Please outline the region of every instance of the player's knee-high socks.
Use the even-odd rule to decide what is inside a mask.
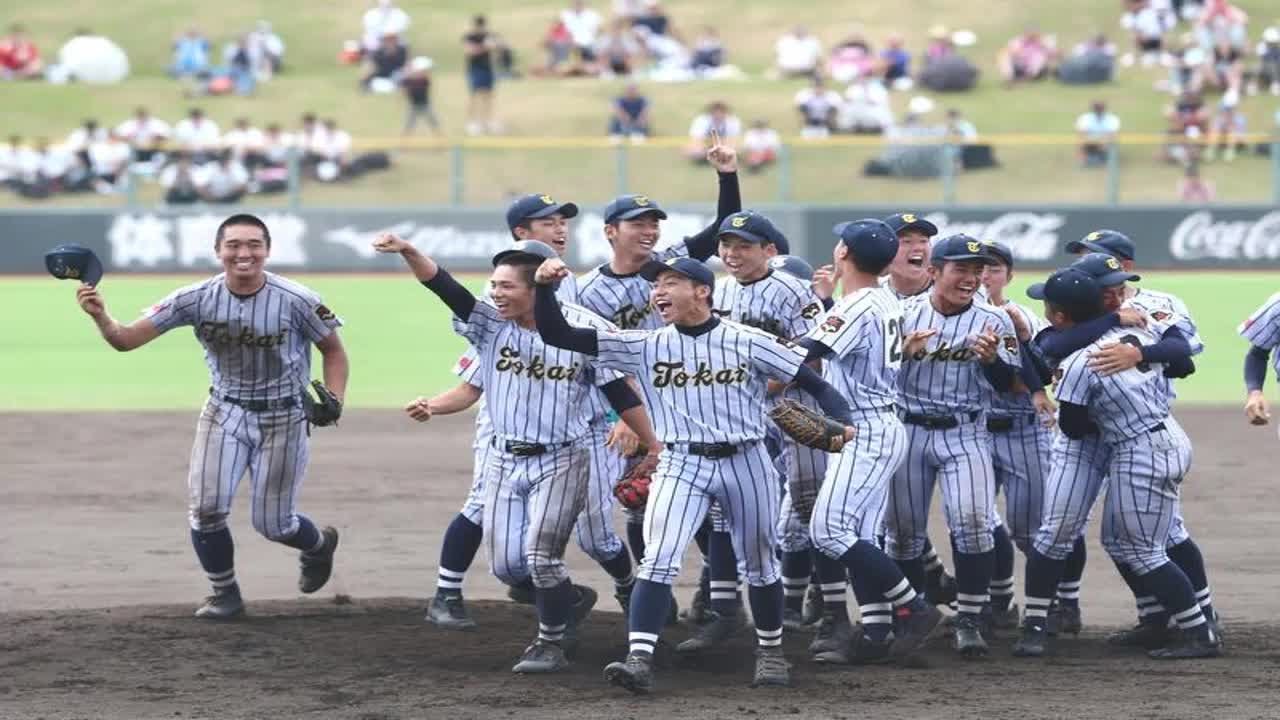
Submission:
[[[1149,588],[1140,576],[1126,565],[1115,561],[1115,566],[1124,581],[1134,595],[1140,623],[1164,627],[1168,624],[1169,616],[1168,612],[1156,595],[1150,592]]]
[[[1190,580],[1175,562],[1166,562],[1158,568],[1141,576],[1140,581],[1150,594],[1156,597],[1164,607],[1168,608],[1179,628],[1186,630],[1204,629],[1205,619]]]
[[[909,560],[895,560],[897,565],[917,593],[923,593],[927,586],[925,564],[922,556]]]
[[[239,590],[234,571],[234,547],[229,527],[224,527],[211,531],[191,530],[190,534],[193,546],[201,565],[213,587],[215,593],[238,592]]]
[[[1014,573],[1015,549],[1006,526],[1002,524],[993,529],[994,549],[994,567],[992,580],[989,588],[990,600],[993,611],[999,613],[1007,611],[1011,604],[1014,594]]]
[[[299,550],[303,552],[316,552],[323,547],[324,539],[319,530],[311,520],[305,516],[298,514],[298,529],[291,535],[280,540],[282,544]]]
[[[1067,561],[1053,559],[1041,554],[1033,547],[1028,547],[1026,570],[1024,581],[1024,628],[1044,630],[1047,623],[1047,614],[1064,568]]]
[[[823,605],[824,613],[833,613],[837,619],[848,617],[847,610],[846,589],[848,585],[848,572],[845,566],[840,560],[831,558],[823,553],[812,550],[814,569],[823,598]]]
[[[558,643],[563,639],[571,608],[574,602],[576,590],[568,579],[550,588],[535,588],[535,596],[539,625],[538,637],[544,640]]]
[[[741,596],[738,590],[737,559],[733,547],[730,533],[713,531],[709,536],[708,552],[710,571],[710,608],[723,616],[735,615],[742,604]]]
[[[633,584],[635,579],[629,550],[624,544],[620,551],[614,557],[599,563],[602,568],[611,576],[617,588],[622,589],[630,588]]]
[[[945,568],[930,540],[926,537],[921,557],[925,573],[941,573],[945,572]],[[917,586],[917,592],[924,586]],[[913,585],[915,584],[913,579]]]
[[[483,538],[483,528],[460,513],[455,516],[448,527],[444,536],[440,553],[436,591],[437,596],[461,596],[464,577],[478,551]]]
[[[1190,581],[1195,592],[1197,600],[1206,618],[1216,619],[1216,613],[1212,605],[1212,598],[1202,553],[1192,538],[1188,538],[1182,542],[1167,549],[1168,556],[1184,573]]]
[[[957,612],[976,615],[981,613],[983,608],[990,602],[989,590],[995,567],[995,550],[977,553],[964,553],[955,549],[953,541],[953,553],[957,591]]]
[[[643,579],[638,579],[635,583],[628,615],[629,629],[629,650],[652,654],[662,628],[670,611],[671,597],[671,586]]]
[[[1057,601],[1059,605],[1069,607],[1078,606],[1081,586],[1081,581],[1087,558],[1086,544],[1083,536],[1076,539],[1071,552],[1066,559],[1062,574],[1057,587]]]
[[[645,546],[643,532],[643,518],[632,520],[629,516],[626,523],[626,533],[628,542],[636,565],[642,564],[645,550]]]
[[[762,647],[780,647],[782,641],[783,583],[779,580],[769,585],[759,587],[751,585],[748,589],[748,598],[751,606],[752,616],[756,629],[758,644]]]
[[[859,539],[837,562],[847,569],[860,610],[862,631],[870,639],[880,642],[884,641],[892,630],[893,612],[896,608],[906,605],[921,605],[923,601],[896,563],[871,543]]]
[[[797,612],[802,612],[805,593],[810,583],[813,562],[810,549],[798,551],[783,552],[781,560],[782,582],[784,587],[785,605],[787,609]]]

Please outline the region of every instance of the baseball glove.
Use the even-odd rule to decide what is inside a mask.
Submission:
[[[767,414],[780,429],[799,444],[833,453],[840,452],[845,443],[845,426],[791,399],[783,398]]]
[[[310,387],[315,391],[316,398],[312,397],[311,393],[304,389],[302,396],[303,404],[306,416],[311,425],[324,427],[336,424],[342,413],[342,403],[320,380],[313,380]]]
[[[625,509],[636,511],[643,510],[647,503],[651,481],[651,475],[638,465],[631,469],[615,487],[613,493]]]

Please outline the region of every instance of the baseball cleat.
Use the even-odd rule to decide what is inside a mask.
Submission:
[[[895,655],[895,641],[890,637],[880,641],[874,640],[860,632],[850,645],[849,650],[850,663],[856,665],[866,665],[886,663]]]
[[[955,650],[964,657],[970,658],[987,656],[989,647],[981,631],[981,619],[969,613],[958,613],[952,625]]]
[[[646,653],[635,651],[631,651],[623,661],[611,663],[604,668],[604,679],[612,685],[624,688],[633,693],[639,694],[651,692],[653,688],[653,681],[652,656]]]
[[[436,595],[430,602],[425,619],[426,621],[444,629],[457,630],[469,630],[477,627],[477,623],[469,617],[464,604],[463,599],[460,595]]]
[[[1148,651],[1148,656],[1154,659],[1168,660],[1209,658],[1218,657],[1223,653],[1220,639],[1208,623],[1195,628],[1178,630],[1173,636],[1173,642],[1166,647]]]
[[[311,594],[321,589],[330,579],[333,567],[333,561],[339,541],[339,535],[337,530],[330,526],[325,526],[321,531],[324,542],[320,550],[313,554],[304,552],[300,556],[300,576],[298,586],[300,591],[305,594]]]
[[[671,600],[670,606],[665,625],[670,626],[677,625],[680,620],[680,609],[673,593]]]
[[[532,587],[520,586],[509,586],[507,592],[508,598],[514,602],[526,605],[536,605],[535,591]]]
[[[836,613],[832,612],[824,614],[817,625],[815,639],[809,644],[809,652],[815,657],[820,654],[844,649],[850,644],[853,635],[852,628],[846,613]]]
[[[564,634],[561,644],[565,655],[572,658],[576,653],[579,645],[578,629],[581,623],[590,613],[598,599],[598,594],[591,588],[579,585],[572,585],[578,598],[570,608],[570,613],[566,623]]]
[[[790,663],[786,660],[781,647],[758,647],[756,651],[756,664],[752,687],[775,686],[785,687],[790,685]]]
[[[894,629],[893,655],[899,657],[909,654],[923,645],[943,621],[944,617],[940,610],[923,599],[918,597],[908,605],[901,607],[895,612]]]
[[[938,568],[927,572],[925,594],[930,603],[937,605],[949,605],[955,602],[957,598],[957,585],[954,577],[947,573],[943,567]]]
[[[1128,647],[1152,650],[1163,648],[1174,639],[1169,629],[1165,626],[1152,623],[1140,623],[1131,628],[1115,632],[1107,636],[1106,641],[1108,645],[1119,647]]]
[[[557,672],[567,668],[570,664],[559,644],[538,638],[524,652],[521,658],[512,668],[512,672],[529,674]]]
[[[1082,630],[1082,615],[1079,606],[1064,606],[1054,602],[1048,611],[1046,628],[1048,635],[1052,637],[1062,634],[1069,634],[1078,636]]]
[[[783,626],[785,630],[792,632],[801,632],[812,628],[807,627],[804,621],[802,611],[789,608],[785,608],[783,612]]]
[[[678,653],[694,653],[709,649],[723,643],[730,638],[743,627],[743,623],[738,615],[723,616],[713,613],[712,619],[700,625],[695,629],[692,637],[679,644],[676,649]]]
[[[807,590],[802,611],[802,623],[806,626],[813,626],[821,620],[824,609],[824,597],[820,587],[816,584],[810,584]]]
[[[245,606],[239,591],[229,591],[215,594],[207,597],[202,605],[195,611],[194,616],[201,619],[220,620],[231,620],[244,614]]]
[[[1012,650],[1012,655],[1016,657],[1041,657],[1047,652],[1048,633],[1043,626],[1025,626],[1022,631],[1022,635],[1015,643]]]
[[[690,606],[684,610],[679,611],[679,618],[692,625],[701,625],[714,619],[714,612],[710,610],[709,602],[702,588],[700,586],[692,598]]]
[[[1009,607],[1002,611],[992,608],[990,620],[991,625],[994,629],[1001,630],[1007,630],[1016,629],[1020,623],[1020,612],[1017,603],[1011,603]]]

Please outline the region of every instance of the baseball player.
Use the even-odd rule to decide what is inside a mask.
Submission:
[[[824,359],[824,374],[851,404],[855,439],[830,459],[813,507],[810,527],[813,544],[825,558],[841,563],[850,578],[860,608],[861,632],[854,634],[845,615],[842,630],[832,637],[836,642],[812,650],[816,661],[828,663],[869,663],[887,659],[892,651],[905,654],[923,642],[943,618],[939,611],[917,594],[899,567],[875,544],[887,486],[907,456],[907,433],[894,411],[897,394],[896,377],[904,356],[921,349],[929,331],[904,335],[901,303],[889,291],[880,287],[876,278],[897,252],[898,240],[891,227],[878,220],[861,220],[837,225],[834,229],[839,241],[833,254],[845,295],[799,342],[811,357]]]
[[[1191,465],[1191,446],[1185,434],[1169,430],[1170,386],[1159,362],[1144,362],[1115,373],[1098,368],[1097,352],[1112,344],[1154,346],[1158,336],[1144,328],[1112,328],[1087,347],[1077,350],[1062,361],[1057,396],[1060,405],[1059,426],[1067,437],[1078,440],[1095,433],[1107,450],[1109,486],[1103,520],[1103,544],[1117,565],[1125,567],[1137,578],[1137,584],[1168,609],[1180,632],[1171,646],[1149,651],[1154,659],[1212,658],[1222,652],[1215,626],[1207,620],[1190,579],[1168,555],[1167,547],[1178,513],[1179,484]],[[1064,329],[1105,315],[1101,284],[1080,268],[1074,267],[1055,272],[1036,292],[1046,302],[1046,316],[1055,328]],[[1015,655],[1043,654],[1046,630],[1028,624],[1014,651]],[[1042,608],[1048,605],[1047,591],[1034,599]],[[1028,610],[1033,606],[1032,584],[1028,581]],[[1052,588],[1048,582],[1040,590]]]
[[[318,591],[330,578],[339,537],[334,527],[321,528],[294,508],[308,464],[308,416],[303,406],[310,375],[311,346],[316,345],[322,357],[324,383],[339,401],[345,396],[349,361],[336,329],[343,323],[312,290],[265,270],[271,247],[270,231],[262,220],[250,214],[235,214],[220,223],[213,244],[224,273],[174,291],[130,324],[120,324],[107,312],[100,290],[84,283],[77,291],[78,304],[94,321],[106,342],[119,351],[135,350],[174,328],[190,325],[204,350],[211,377],[210,395],[198,419],[188,475],[188,514],[194,550],[214,590],[195,614],[199,618],[223,620],[241,615],[245,609],[233,565],[233,541],[227,521],[236,489],[247,470],[251,479],[251,525],[265,537],[301,551],[299,589],[306,594]]]
[[[954,235],[940,240],[932,250],[930,271],[935,283],[927,294],[904,304],[903,333],[925,332],[930,343],[925,348],[905,357],[898,378],[902,421],[908,426],[908,456],[891,481],[886,513],[886,549],[917,587],[923,587],[924,571],[921,559],[927,528],[927,518],[935,483],[940,484],[944,508],[955,552],[958,612],[953,624],[955,649],[965,657],[985,655],[988,649],[979,618],[988,602],[994,562],[992,535],[995,487],[990,438],[985,422],[990,391],[1005,392],[1011,388],[1021,363],[1018,341],[1007,313],[974,300],[985,266],[995,261],[984,243],[965,235]]]
[[[669,585],[678,574],[683,552],[714,501],[719,503],[733,535],[734,547],[743,564],[758,642],[754,685],[788,685],[790,669],[781,649],[783,596],[776,556],[776,522],[779,506],[778,481],[764,446],[766,381],[793,382],[818,397],[825,412],[843,422],[848,416],[848,404],[804,362],[805,356],[794,344],[753,328],[715,317],[711,309],[714,275],[703,263],[686,257],[647,264],[641,275],[654,281],[653,305],[667,325],[659,330],[611,331],[571,327],[553,301],[550,286],[539,285],[536,312],[538,328],[546,342],[597,357],[599,366],[634,373],[649,407],[653,408],[657,436],[666,446],[653,477],[645,517],[646,551],[629,612],[629,652],[626,659],[605,668],[606,680],[639,693],[652,688],[652,658],[670,601]],[[549,282],[568,270],[554,259],[540,267],[538,281]]]
[[[594,386],[604,393],[615,410],[641,437],[652,438],[645,411],[624,377],[599,367],[591,358],[543,345],[533,330],[533,272],[539,261],[557,254],[541,242],[524,242],[496,255],[488,298],[479,301],[437,264],[401,238],[385,233],[373,243],[378,252],[400,254],[417,279],[446,303],[455,316],[455,329],[476,348],[483,375],[482,387],[490,393],[489,413],[493,428],[493,450],[485,466],[483,524],[494,575],[510,585],[531,574],[534,582],[539,625],[537,637],[512,669],[518,673],[556,673],[569,665],[563,641],[592,608],[597,597],[590,588],[572,585],[563,561],[564,550],[587,495],[589,451],[585,444],[590,414],[586,398]],[[590,312],[569,306],[568,311],[578,324],[605,329],[610,325]]]
[[[1263,392],[1268,362],[1271,352],[1280,342],[1280,292],[1272,296],[1239,326],[1238,333],[1251,343],[1245,359],[1244,369],[1246,392],[1245,416],[1252,425],[1267,425],[1270,419],[1269,405]],[[1274,360],[1277,374],[1280,375],[1280,353]]]

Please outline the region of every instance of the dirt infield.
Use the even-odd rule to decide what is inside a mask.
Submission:
[[[803,661],[805,636],[788,638],[796,687],[779,691],[751,691],[748,635],[721,652],[660,671],[658,696],[636,700],[602,684],[599,670],[624,652],[624,630],[605,575],[575,549],[570,553],[576,579],[601,591],[600,609],[583,629],[584,647],[572,670],[558,677],[513,677],[508,670],[534,628],[532,609],[498,600],[502,592],[479,559],[466,583],[480,630],[451,635],[421,622],[422,599],[431,592],[440,535],[464,495],[470,475],[469,418],[443,419],[415,428],[392,412],[354,412],[334,431],[317,431],[303,511],[344,531],[335,578],[318,597],[302,599],[295,591],[296,563],[293,553],[252,535],[242,493],[232,522],[238,543],[237,570],[251,607],[249,618],[226,626],[197,622],[189,614],[207,590],[186,536],[184,473],[196,413],[0,415],[4,476],[0,496],[0,718],[411,718],[564,717],[572,713],[618,718],[768,716],[855,718],[1003,717],[1274,718],[1280,690],[1280,576],[1272,546],[1280,515],[1273,491],[1280,445],[1272,431],[1247,428],[1236,410],[1179,413],[1196,444],[1195,470],[1184,486],[1188,520],[1207,557],[1217,604],[1226,617],[1229,656],[1212,662],[1168,665],[1107,649],[1099,636],[1133,615],[1127,592],[1095,544],[1084,581],[1085,637],[1059,642],[1047,661],[1013,661],[1004,637],[986,661],[960,662],[942,644],[926,653],[928,668],[821,669]],[[352,596],[351,604],[335,604],[335,592]],[[676,593],[684,601],[691,593],[687,581]]]

